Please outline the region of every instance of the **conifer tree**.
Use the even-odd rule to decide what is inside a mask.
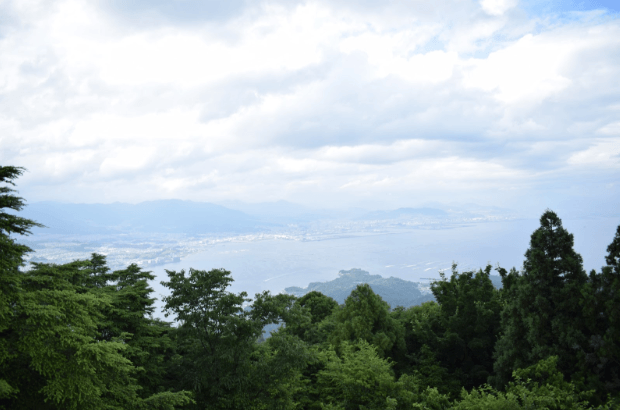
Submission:
[[[566,375],[571,375],[587,345],[587,341],[585,317],[580,306],[583,288],[588,278],[582,266],[582,257],[573,250],[573,236],[563,228],[561,220],[554,212],[547,210],[540,218],[540,227],[532,234],[529,248],[526,252],[523,271],[520,275],[513,271],[509,274],[502,272],[505,291],[503,296],[505,305],[502,314],[502,335],[497,344],[495,352],[496,361],[494,367],[497,375],[493,382],[502,387],[509,380],[513,370],[527,367],[551,356],[558,356],[558,369]]]
[[[620,396],[620,226],[618,226],[614,239],[607,249],[608,253],[606,260],[607,266],[603,268],[602,275],[601,297],[598,299],[604,301],[604,306],[600,307],[607,322],[602,344],[600,355],[603,359],[603,373],[602,377],[605,382],[605,389],[615,397]]]
[[[27,253],[32,251],[29,247],[17,243],[11,234],[24,235],[29,234],[32,227],[42,227],[42,225],[28,219],[17,216],[13,213],[22,210],[25,204],[23,199],[15,195],[15,190],[10,187],[15,185],[14,180],[24,173],[24,169],[20,167],[8,166],[0,166],[0,193],[0,369],[6,365],[8,360],[14,355],[9,346],[7,338],[10,331],[10,324],[17,313],[14,307],[19,297],[22,276],[19,270],[24,264],[24,257]],[[0,375],[0,399],[10,396],[15,390],[10,380],[3,379]]]
[[[620,399],[620,225],[612,242],[607,249],[606,264],[599,273],[593,270],[590,274],[589,280],[583,292],[584,297],[581,306],[588,317],[587,323],[589,332],[589,345],[590,351],[584,357],[579,370],[582,375],[588,382],[589,387],[597,390],[597,398],[602,402],[608,394]]]
[[[123,354],[129,347],[121,337],[104,340],[100,333],[105,314],[109,313],[113,298],[106,290],[110,276],[103,256],[95,254],[91,261],[76,261],[61,265],[33,263],[28,270],[19,270],[24,264],[24,255],[31,250],[26,246],[16,243],[11,234],[27,235],[30,228],[41,225],[4,210],[19,211],[24,207],[24,201],[13,194],[14,190],[6,186],[0,186],[0,409],[173,409],[191,401],[187,392],[159,392],[143,399],[137,394],[141,388],[136,382],[136,366]],[[0,181],[11,186],[15,178],[22,174],[23,169],[15,167],[0,167]]]

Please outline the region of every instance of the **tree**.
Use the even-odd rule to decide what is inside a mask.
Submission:
[[[393,357],[401,354],[405,347],[404,342],[404,330],[400,323],[391,317],[389,305],[381,299],[379,295],[375,294],[369,284],[361,284],[356,287],[345,301],[344,307],[336,312],[336,327],[330,338],[330,342],[337,347],[344,341],[352,341],[363,340],[375,346],[380,357]]]
[[[136,378],[141,388],[138,393],[144,400],[164,388],[169,364],[175,354],[173,343],[170,335],[173,331],[171,324],[152,317],[155,299],[151,297],[153,290],[147,282],[156,278],[151,272],[145,272],[137,264],[131,264],[127,268],[110,273],[103,255],[93,254],[90,260],[90,275],[91,291],[97,291],[109,297],[110,302],[99,325],[99,340],[109,341],[122,340],[126,348],[122,354],[139,369]]]
[[[121,409],[132,408],[171,409],[191,401],[185,392],[178,393],[160,392],[142,400],[137,393],[140,389],[135,378],[137,368],[123,354],[128,348],[124,337],[102,337],[100,330],[104,322],[104,314],[110,311],[112,295],[106,292],[109,270],[105,265],[105,258],[95,254],[90,261],[76,261],[62,265],[33,263],[29,270],[21,271],[24,253],[31,251],[27,246],[16,244],[9,234],[28,234],[30,228],[41,225],[3,210],[20,211],[25,203],[13,194],[13,189],[1,185],[0,193],[0,408],[23,409]],[[22,168],[0,166],[0,181],[13,185],[13,180],[23,172]]]
[[[441,274],[443,280],[435,282],[430,287],[440,307],[442,326],[445,330],[438,341],[436,348],[436,355],[448,371],[457,375],[462,386],[469,390],[486,382],[493,371],[493,355],[497,333],[499,332],[501,306],[499,302],[499,293],[494,287],[490,279],[491,265],[482,270],[458,273],[455,263],[452,267],[452,274],[449,281]]]
[[[601,288],[599,301],[603,301],[604,305],[598,311],[603,312],[603,316],[606,320],[605,327],[605,332],[603,336],[603,343],[601,343],[599,356],[602,358],[603,364],[601,379],[606,381],[605,390],[615,397],[620,396],[620,226],[618,226],[614,239],[607,249],[608,253],[606,260],[607,266],[602,269],[601,280]]]
[[[23,266],[25,254],[32,251],[29,247],[16,243],[14,239],[9,236],[13,234],[24,235],[31,234],[30,229],[36,226],[42,227],[43,225],[6,211],[10,210],[16,212],[22,210],[25,204],[23,199],[15,195],[15,190],[9,186],[15,186],[14,180],[24,173],[24,168],[9,166],[0,166],[0,191],[0,367],[4,367],[13,354],[10,350],[6,337],[11,323],[16,313],[14,307],[18,300],[22,277],[19,270]],[[0,377],[0,399],[8,397],[16,391],[9,381]]]
[[[456,410],[476,410],[480,409],[497,410],[512,409],[516,410],[523,409],[576,410],[593,409],[587,401],[592,391],[581,391],[572,383],[565,381],[563,374],[557,368],[557,356],[552,356],[524,369],[519,369],[513,372],[514,382],[509,383],[505,392],[496,391],[487,385],[468,392],[463,388],[461,400],[451,407]],[[601,410],[611,409],[611,403],[604,407],[597,407]]]
[[[3,337],[9,347],[10,359],[2,368],[2,376],[9,378],[16,385],[16,390],[10,399],[4,402],[13,409],[48,408],[126,408],[134,405],[138,387],[133,379],[135,368],[120,352],[126,347],[119,341],[101,342],[97,340],[97,325],[110,300],[106,296],[85,292],[78,292],[70,279],[88,268],[88,261],[77,261],[65,265],[37,264],[22,274],[19,297],[14,307],[14,315]]]
[[[583,376],[587,379],[589,387],[597,389],[597,398],[599,402],[603,401],[608,394],[620,399],[620,225],[612,242],[608,247],[606,259],[607,265],[603,267],[599,273],[592,270],[587,284],[582,291],[583,297],[580,305],[587,317],[587,324],[590,350],[581,364]]]
[[[298,299],[297,303],[301,306],[309,309],[311,316],[311,323],[316,324],[320,322],[333,313],[335,308],[337,308],[338,304],[334,299],[317,291],[312,291]]]
[[[293,320],[286,321],[286,330],[292,334],[311,344],[323,343],[326,342],[333,328],[333,321],[328,320],[338,308],[338,304],[335,300],[316,291],[312,291],[305,295],[295,301],[295,307],[306,313],[306,316],[299,315]]]
[[[243,310],[243,304],[250,301],[245,292],[234,294],[226,290],[233,280],[229,271],[218,269],[207,271],[190,269],[187,275],[185,271],[166,271],[170,281],[161,283],[170,289],[171,294],[163,298],[166,316],[172,315],[179,325],[176,337],[178,353],[182,356],[180,365],[183,369],[181,387],[195,391],[198,406],[231,407],[243,407],[246,403],[242,400],[245,391],[251,383],[247,376],[250,366],[249,358],[254,349],[255,343],[262,331],[262,324],[251,320],[250,313]]]
[[[582,257],[573,250],[573,236],[563,228],[561,220],[554,212],[547,210],[540,218],[540,227],[531,235],[530,248],[526,251],[522,274],[501,272],[504,280],[504,294],[505,306],[502,313],[502,335],[496,346],[495,355],[496,359],[495,368],[498,376],[494,380],[497,385],[504,385],[509,379],[513,370],[530,366],[553,355],[558,356],[558,367],[563,374],[570,375],[587,345],[585,317],[580,306],[581,292],[588,279],[582,267]]]
[[[396,404],[390,399],[397,394],[397,387],[390,364],[387,360],[380,358],[376,348],[365,341],[362,340],[355,344],[344,342],[342,346],[340,358],[333,349],[325,352],[327,364],[325,368],[318,373],[318,379],[323,403],[335,405],[346,410],[361,409],[387,409],[391,401],[394,409]]]

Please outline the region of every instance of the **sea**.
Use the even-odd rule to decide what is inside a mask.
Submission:
[[[276,294],[291,286],[307,287],[309,283],[330,281],[336,278],[340,270],[359,268],[384,277],[395,277],[416,282],[427,282],[439,278],[442,271],[449,276],[452,264],[457,264],[458,271],[476,270],[488,266],[521,269],[525,252],[528,248],[531,234],[540,225],[537,219],[520,219],[516,220],[468,223],[449,226],[401,230],[390,232],[349,234],[322,239],[308,240],[291,238],[217,243],[202,252],[190,255],[179,261],[149,268],[157,278],[152,286],[158,299],[156,316],[163,317],[162,297],[170,293],[160,282],[168,279],[167,271],[224,269],[229,270],[234,281],[229,290],[236,293],[244,291],[251,297],[266,290]],[[585,270],[598,269],[605,264],[606,249],[613,239],[616,229],[620,222],[618,217],[563,220],[564,227],[574,235],[576,251],[583,256]]]

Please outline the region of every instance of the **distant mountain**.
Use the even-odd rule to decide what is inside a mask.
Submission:
[[[449,207],[435,207],[401,208],[394,210],[379,210],[371,212],[360,208],[338,209],[313,209],[306,206],[285,201],[258,203],[246,203],[238,201],[230,201],[222,204],[176,200],[158,200],[132,204],[123,203],[101,204],[77,204],[53,202],[38,202],[30,204],[21,212],[21,216],[32,219],[43,224],[49,228],[36,228],[32,231],[53,234],[95,234],[100,235],[124,233],[170,233],[189,234],[250,233],[292,226],[307,228],[313,224],[329,223],[335,220],[350,221],[401,220],[421,220],[429,222],[458,218],[470,218],[500,212],[496,209],[486,209],[487,213],[477,214]],[[474,209],[475,205],[469,204],[469,208]]]
[[[287,287],[284,292],[300,297],[312,291],[317,291],[333,298],[341,305],[359,283],[367,283],[372,287],[373,291],[379,295],[393,308],[397,306],[402,306],[407,307],[417,305],[434,299],[432,294],[422,292],[418,283],[408,281],[394,277],[384,278],[379,275],[372,275],[368,272],[360,269],[353,269],[349,270],[340,270],[338,278],[328,282],[318,282],[310,283],[307,288],[293,287]]]
[[[407,219],[423,217],[437,219],[441,219],[449,217],[449,213],[443,210],[435,208],[425,208],[401,208],[389,211],[378,211],[370,212],[359,217],[356,219],[361,219],[370,220],[374,219],[378,220],[393,219]]]
[[[299,223],[333,219],[348,219],[355,218],[368,212],[368,210],[360,208],[332,209],[319,209],[283,200],[272,202],[248,203],[240,201],[228,201],[220,202],[221,205],[231,209],[238,210],[252,216],[257,217],[264,221],[270,221],[280,223]]]
[[[322,213],[302,205],[282,200],[274,202],[248,203],[240,201],[229,201],[221,202],[222,205],[230,209],[237,210],[254,217],[260,218],[262,221],[274,223],[287,223],[304,222],[319,219],[323,216]]]
[[[103,204],[69,204],[53,202],[40,202],[30,204],[21,212],[21,216],[32,219],[43,224],[49,228],[36,228],[33,232],[56,234],[108,234],[126,232],[199,234],[204,233],[233,232],[253,232],[266,227],[265,223],[240,211],[234,210],[215,204],[176,200],[159,200],[132,204],[121,203]]]

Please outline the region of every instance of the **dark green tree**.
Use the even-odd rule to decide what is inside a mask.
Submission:
[[[491,265],[482,270],[459,273],[453,264],[452,275],[448,281],[441,272],[442,280],[435,282],[430,286],[440,308],[443,332],[438,340],[435,354],[447,370],[457,376],[462,386],[469,390],[486,382],[493,371],[493,355],[497,334],[500,328],[500,316],[501,306],[499,300],[499,292],[494,287],[490,279]]]
[[[399,374],[413,376],[412,384],[420,394],[420,386],[423,390],[428,386],[433,386],[438,389],[438,393],[457,396],[461,388],[460,380],[443,365],[438,358],[441,351],[441,338],[446,331],[442,317],[440,306],[435,302],[430,301],[418,306],[413,306],[407,309],[397,308],[392,313],[393,317],[401,323],[405,329],[406,356],[395,362],[394,368]]]
[[[151,272],[144,271],[135,263],[124,269],[108,273],[105,256],[93,254],[91,258],[90,277],[98,280],[93,281],[94,290],[101,289],[111,302],[106,309],[99,326],[100,339],[108,341],[115,340],[123,340],[126,347],[123,353],[139,370],[136,377],[141,388],[138,393],[144,399],[165,390],[166,381],[169,364],[175,355],[174,347],[170,335],[173,331],[171,324],[153,317],[155,299],[151,297],[153,290],[148,283],[156,278]]]
[[[23,199],[15,195],[16,191],[10,187],[15,186],[15,180],[24,173],[24,168],[9,166],[0,166],[0,207],[0,368],[6,366],[7,362],[15,353],[11,351],[7,340],[10,324],[17,313],[15,307],[19,299],[20,293],[22,276],[19,269],[24,265],[24,257],[27,253],[33,251],[28,247],[18,243],[10,235],[26,235],[31,233],[30,229],[36,226],[42,227],[42,225],[28,219],[17,216],[15,212],[21,211],[26,204]],[[10,396],[15,390],[10,381],[0,376],[0,399]]]
[[[0,408],[21,409],[172,409],[189,401],[187,394],[162,392],[141,400],[137,393],[141,389],[134,378],[138,369],[123,355],[128,346],[122,338],[102,338],[100,332],[104,319],[112,304],[112,295],[105,292],[108,270],[103,257],[94,254],[92,261],[76,261],[62,265],[35,263],[27,270],[22,270],[25,253],[32,251],[28,247],[16,243],[11,234],[27,235],[30,228],[41,225],[13,214],[23,208],[25,202],[13,194],[14,190],[6,186],[0,187]],[[0,182],[14,186],[13,180],[24,171],[20,167],[0,167]]]
[[[333,313],[338,304],[334,299],[317,291],[312,291],[298,299],[297,303],[301,306],[309,309],[311,316],[311,322],[315,324],[320,322],[329,316]]]
[[[330,342],[337,347],[344,341],[355,342],[359,340],[366,341],[375,347],[380,357],[396,357],[402,354],[405,348],[404,339],[404,330],[401,324],[390,315],[390,306],[377,295],[368,284],[360,284],[353,290],[342,308],[335,313],[336,326],[330,338]]]
[[[14,315],[4,336],[11,354],[7,365],[2,367],[2,375],[13,382],[17,390],[4,404],[10,409],[33,409],[126,408],[136,405],[136,392],[138,388],[133,378],[136,369],[120,352],[126,348],[120,341],[101,342],[97,340],[97,325],[110,301],[106,296],[85,292],[78,292],[70,280],[79,272],[88,270],[88,261],[77,261],[65,265],[37,264],[22,274],[19,299],[14,306]]]
[[[303,340],[311,344],[325,343],[333,330],[334,326],[334,321],[332,316],[338,307],[338,303],[335,300],[316,291],[312,291],[296,300],[295,306],[306,313],[307,317],[297,316],[295,320],[287,321],[287,331],[299,337]]]
[[[243,309],[243,304],[250,301],[244,291],[237,295],[226,291],[233,280],[229,271],[218,269],[207,271],[190,269],[188,273],[184,271],[166,271],[170,280],[161,284],[170,289],[170,295],[164,297],[166,316],[171,316],[179,323],[176,335],[177,348],[182,358],[180,365],[182,369],[180,384],[182,388],[194,391],[198,408],[209,406],[225,408],[242,407],[238,399],[248,387],[249,357],[253,350],[254,344],[262,331],[262,327],[258,328]]]
[[[502,335],[496,344],[495,355],[495,366],[496,376],[492,381],[498,386],[506,385],[514,369],[525,368],[551,356],[558,356],[558,369],[568,377],[575,369],[587,346],[586,318],[580,306],[582,291],[588,279],[582,265],[582,257],[573,250],[573,236],[563,228],[561,220],[554,212],[547,210],[540,218],[540,227],[532,234],[529,248],[526,252],[522,275],[513,270],[509,275],[502,271],[504,290],[502,297],[505,305],[502,314]]]
[[[244,393],[243,400],[238,400],[245,402],[243,408],[251,409],[291,409],[300,408],[299,398],[307,396],[307,387],[302,375],[308,365],[317,362],[316,352],[310,350],[307,345],[297,337],[286,332],[281,328],[262,343],[258,344],[250,357],[250,364],[247,375],[250,382]]]
[[[268,292],[256,295],[254,303],[244,310],[243,306],[251,301],[245,292],[234,294],[226,290],[233,280],[229,271],[218,269],[207,271],[190,269],[187,275],[185,271],[167,271],[170,281],[161,283],[171,290],[171,295],[164,297],[166,314],[174,316],[179,326],[174,333],[179,357],[177,361],[177,374],[181,388],[194,390],[198,408],[232,408],[243,409],[294,408],[294,396],[301,387],[301,373],[313,356],[303,342],[284,328],[274,334],[262,343],[257,343],[266,325],[277,323],[292,323],[300,318],[307,318],[307,313],[295,306],[295,297],[285,294],[273,296]]]
[[[598,310],[604,312],[602,316],[606,319],[605,328],[605,332],[600,345],[599,356],[602,360],[601,379],[605,381],[605,390],[617,398],[620,394],[620,226],[618,226],[614,239],[607,249],[608,253],[606,260],[607,266],[602,269],[599,301],[604,301],[604,305]]]
[[[606,259],[607,266],[602,267],[601,272],[591,271],[589,280],[583,291],[581,306],[588,318],[587,323],[589,334],[589,351],[584,358],[581,368],[582,375],[588,382],[589,388],[594,388],[598,392],[596,397],[600,403],[609,395],[620,399],[620,225],[612,242],[608,247]]]

